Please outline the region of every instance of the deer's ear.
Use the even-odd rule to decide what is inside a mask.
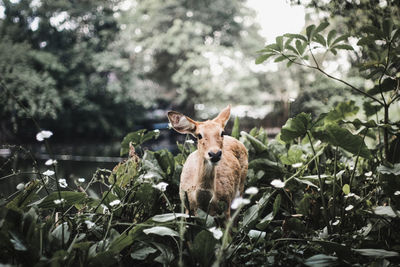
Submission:
[[[221,111],[218,116],[214,119],[212,120],[214,121],[221,124],[223,128],[224,127],[225,127],[230,117],[231,105],[229,105]]]
[[[174,129],[178,132],[184,134],[194,134],[196,130],[196,127],[198,123],[190,118],[178,112],[173,111],[169,111],[168,114],[168,118],[173,128]]]

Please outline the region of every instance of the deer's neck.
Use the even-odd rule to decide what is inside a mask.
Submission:
[[[200,159],[199,162],[198,171],[199,169],[198,178],[198,183],[199,188],[206,189],[214,189],[215,168],[215,166],[208,161],[204,159]]]

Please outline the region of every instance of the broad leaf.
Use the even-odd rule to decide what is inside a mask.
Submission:
[[[271,53],[269,54],[265,54],[258,57],[255,62],[256,64],[260,64],[262,63],[270,57],[276,55]]]
[[[156,252],[157,252],[157,250],[151,247],[145,247],[138,250],[137,250],[130,254],[131,258],[135,260],[145,260],[147,257],[148,256]]]
[[[383,165],[380,165],[377,169],[378,172],[384,174],[392,174],[397,176],[400,175],[400,163],[397,163],[393,165],[393,168],[388,167]]]
[[[313,38],[315,31],[316,26],[314,25],[309,25],[306,29],[306,34],[308,41],[311,41]]]
[[[204,230],[200,232],[199,232],[194,239],[193,246],[191,250],[192,254],[201,265],[202,266],[211,266],[211,262],[213,261],[214,255],[215,246],[217,242],[217,241],[209,231],[205,230]]]
[[[175,231],[167,227],[163,226],[157,226],[143,230],[144,233],[148,235],[151,234],[153,234],[161,236],[179,236],[179,234]]]
[[[167,214],[156,215],[152,217],[152,220],[156,222],[166,222],[175,220],[177,218],[182,218],[180,217],[187,218],[189,217],[189,215],[181,213],[165,213]]]
[[[305,265],[315,267],[326,267],[335,265],[337,262],[337,257],[325,255],[326,254],[317,254],[319,255],[315,255],[307,259],[304,263]]]
[[[342,189],[344,194],[347,195],[350,193],[350,188],[349,184],[344,184]]]
[[[335,124],[329,124],[324,127],[320,127],[315,130],[313,134],[316,138],[324,142],[326,142],[334,146],[338,146],[350,152],[355,155],[359,154],[361,156],[365,158],[371,158],[371,153],[365,143],[361,137],[357,135],[353,135],[350,131]]]
[[[291,118],[290,118],[282,128],[280,139],[287,143],[298,137],[304,136],[306,133],[311,127],[311,114],[301,113],[296,116],[297,117]]]
[[[71,206],[76,204],[80,204],[84,203],[88,199],[85,193],[80,192],[66,191],[61,191],[60,193],[56,192],[54,192],[50,194],[46,197],[34,203],[30,204],[30,206],[37,205],[41,208],[46,209],[60,207],[62,205],[65,207]]]
[[[293,34],[287,33],[289,34],[284,34],[285,37],[292,38],[300,39],[304,41],[307,41],[307,38],[304,36],[300,34]]]
[[[354,249],[352,250],[358,253],[359,253],[364,256],[378,258],[399,257],[399,253],[394,251],[389,251],[381,249]]]
[[[386,216],[394,218],[397,217],[397,216],[392,207],[388,206],[378,206],[374,208],[374,213],[377,215]]]

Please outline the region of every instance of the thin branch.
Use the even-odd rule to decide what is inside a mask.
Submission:
[[[345,81],[331,75],[327,73],[318,66],[313,66],[306,64],[300,63],[291,59],[286,55],[282,53],[279,53],[282,55],[294,64],[295,64],[313,69],[320,71],[323,74],[328,77],[332,79],[340,82],[346,85],[352,89],[365,96],[377,102],[381,105],[383,106],[384,104],[382,101],[371,95],[365,92],[349,83]]]

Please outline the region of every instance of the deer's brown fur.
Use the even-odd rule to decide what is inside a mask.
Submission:
[[[242,195],[248,167],[248,156],[246,148],[241,142],[234,138],[223,134],[224,128],[230,116],[230,104],[215,119],[202,122],[195,121],[184,115],[174,111],[168,112],[168,117],[173,128],[177,131],[184,134],[191,134],[198,137],[198,149],[189,155],[184,165],[181,176],[180,185],[180,196],[183,200],[187,194],[191,212],[195,213],[198,208],[210,212],[211,216],[221,212],[220,207],[220,202],[225,202],[225,209],[222,210],[227,218],[230,216],[230,206],[233,199],[237,196]],[[219,151],[223,153],[219,157],[215,157]]]

